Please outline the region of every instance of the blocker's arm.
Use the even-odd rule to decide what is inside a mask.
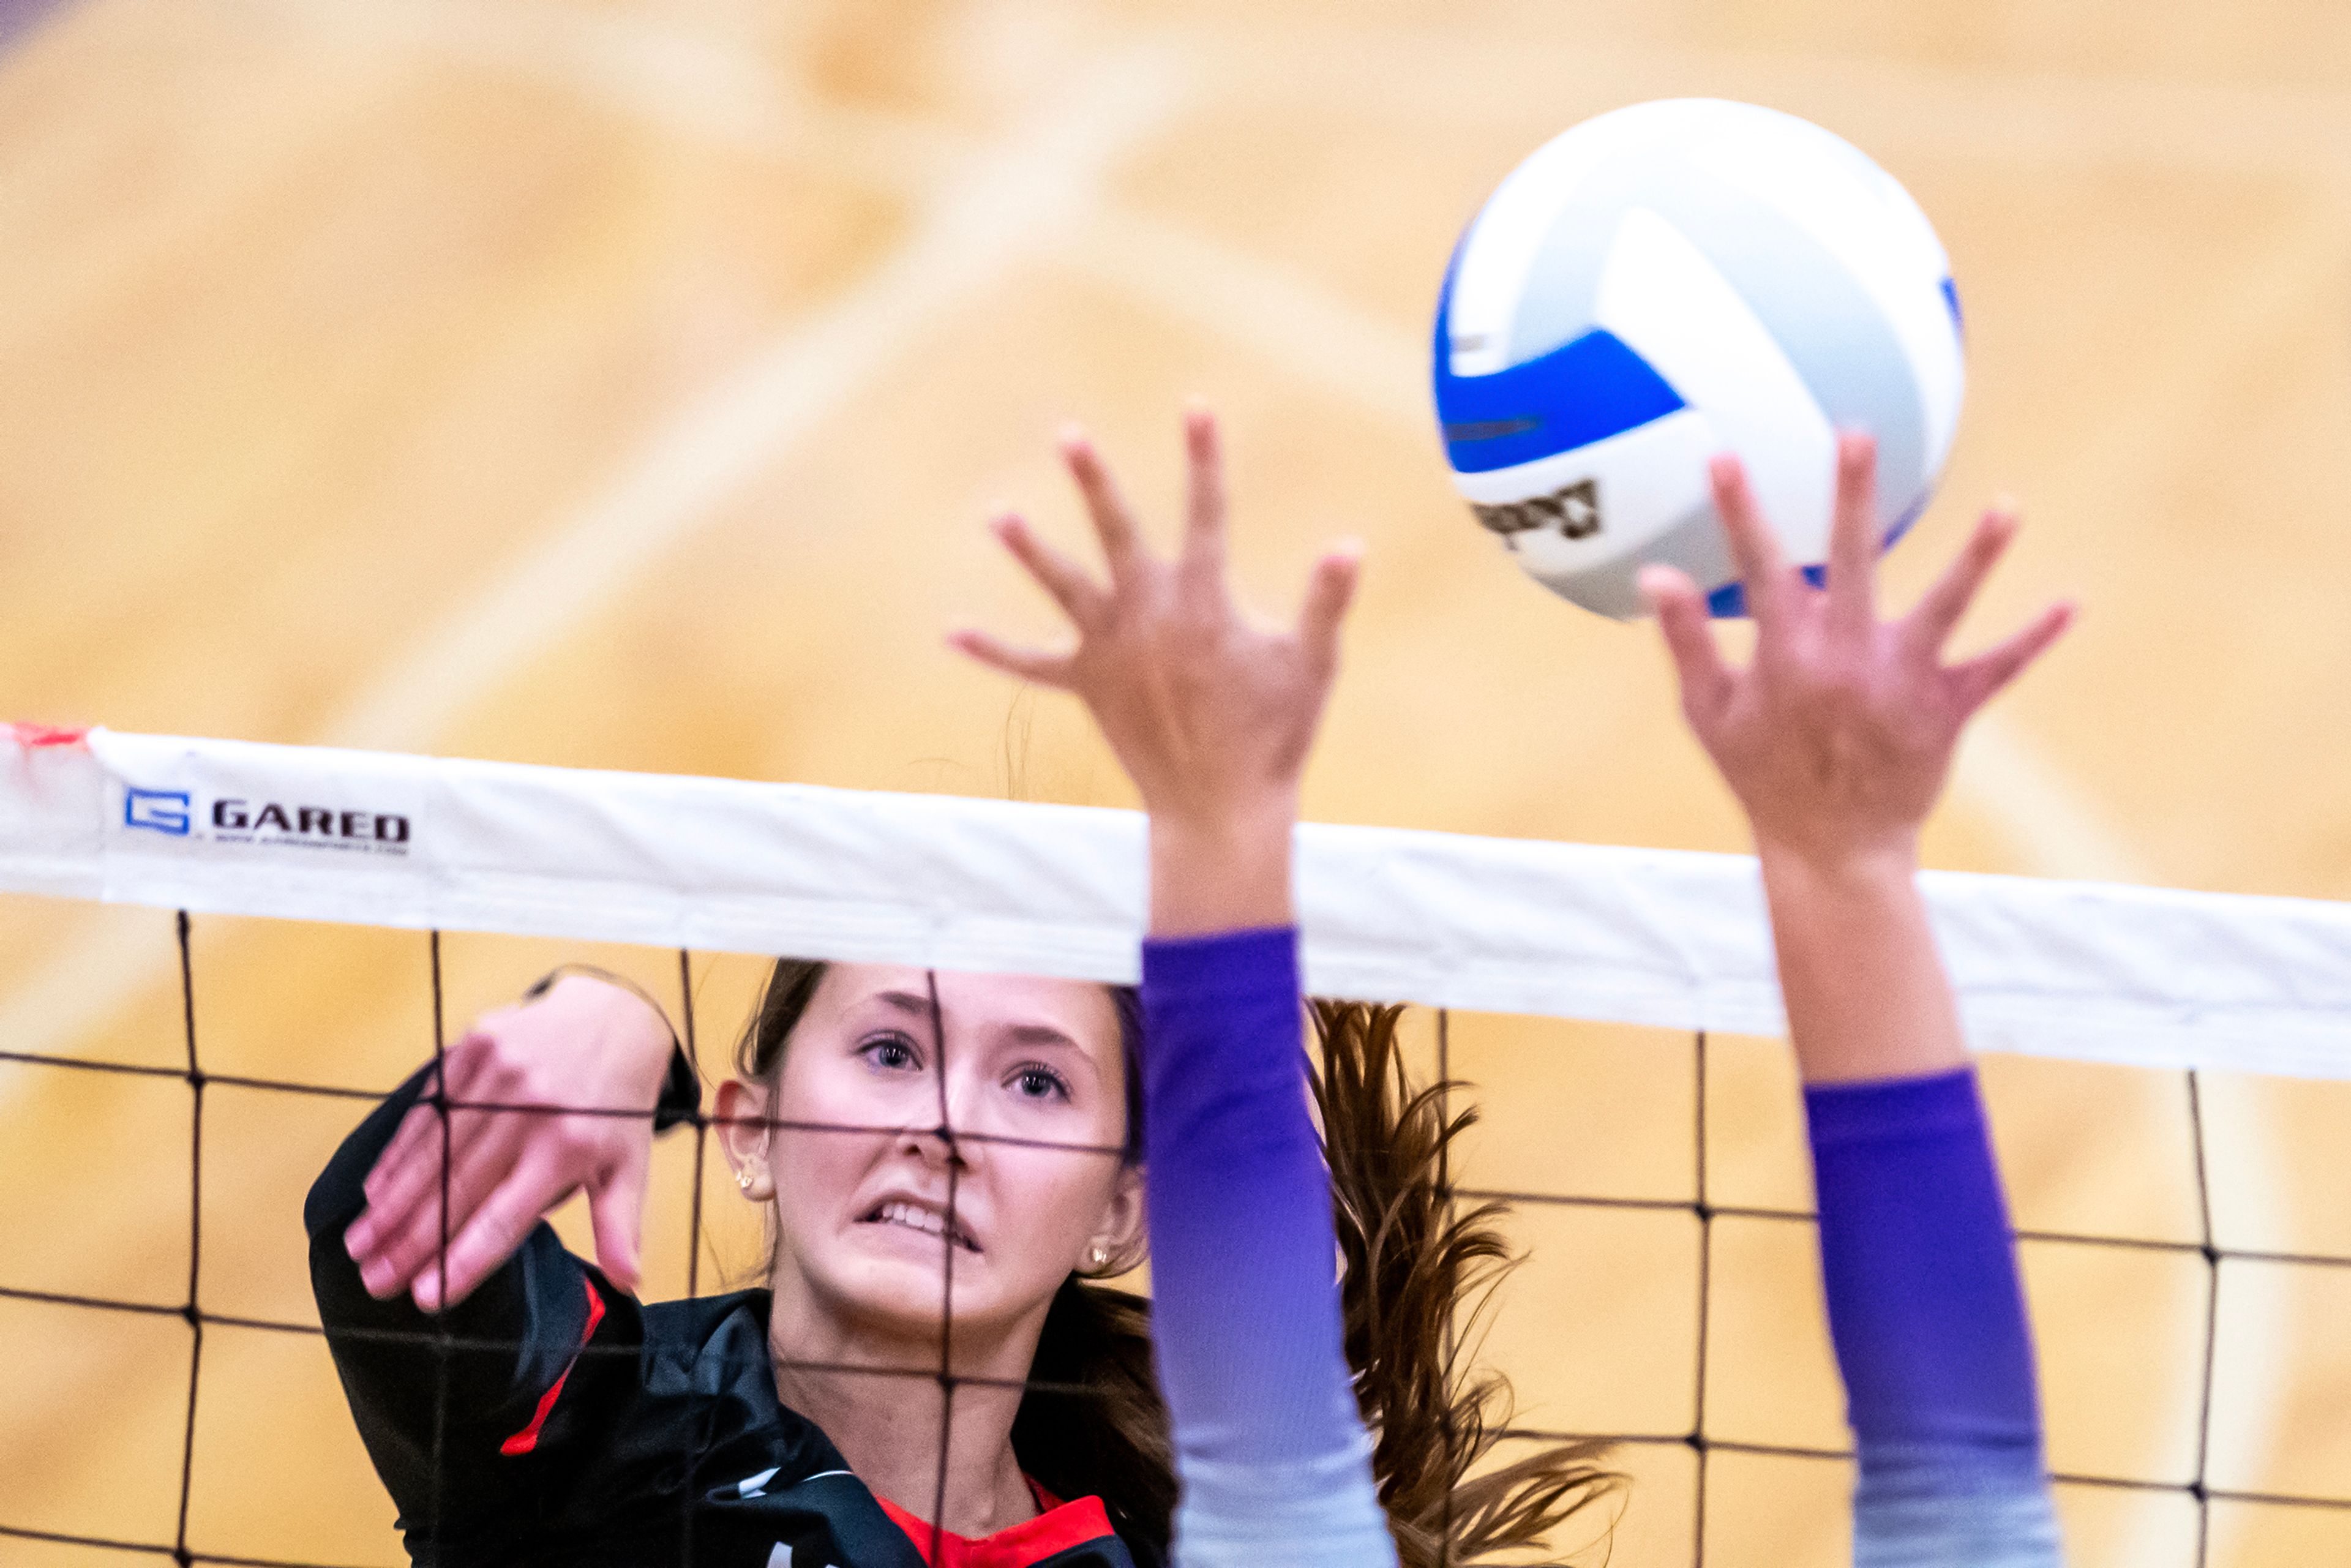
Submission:
[[[2063,1557],[2044,1472],[2034,1357],[2006,1207],[1976,1082],[1913,874],[1896,862],[1833,879],[1782,859],[1764,868],[1793,1041],[1804,1073],[1828,1322],[1847,1394],[1860,1474],[1853,1507],[1857,1568],[2055,1568]]]
[[[1156,1364],[1171,1413],[1184,1492],[1176,1538],[1180,1568],[1252,1568],[1268,1563],[1368,1568],[1395,1562],[1344,1352],[1329,1176],[1310,1116],[1295,931],[1288,926],[1149,941],[1145,946],[1143,995],[1149,1052],[1146,1124]]]
[[[1338,625],[1353,590],[1354,560],[1342,552],[1319,562],[1295,631],[1262,632],[1238,615],[1224,584],[1225,507],[1217,430],[1203,411],[1186,420],[1190,477],[1184,548],[1173,561],[1153,555],[1090,444],[1074,438],[1064,448],[1102,545],[1111,580],[1102,584],[1010,517],[997,531],[1075,622],[1078,645],[1067,653],[1014,650],[976,632],[957,638],[967,652],[1007,672],[1071,690],[1084,700],[1144,801],[1151,832],[1151,937],[1144,951],[1146,1186],[1153,1239],[1155,1361],[1172,1416],[1181,1490],[1175,1557],[1181,1568],[1391,1568],[1395,1561],[1344,1355],[1329,1179],[1310,1118],[1290,873],[1301,774],[1336,668]]]
[[[1926,1077],[1812,1086],[1805,1093],[1820,1207],[1820,1242],[1829,1322],[1847,1394],[1860,1472],[1855,1500],[1855,1563],[1863,1568],[2055,1568],[2063,1557],[2044,1472],[2033,1354],[2003,1200],[1972,1072],[1966,1069]]]
[[[1919,828],[1940,792],[1964,723],[2064,630],[2071,610],[2062,604],[1982,655],[1946,665],[1943,646],[2015,527],[2006,512],[1988,512],[1960,559],[1907,617],[1881,622],[1872,595],[1879,528],[1871,442],[1850,434],[1840,441],[1836,511],[1824,589],[1814,590],[1786,563],[1733,458],[1716,460],[1713,491],[1756,622],[1756,654],[1741,670],[1722,662],[1696,588],[1677,571],[1652,567],[1642,577],[1677,667],[1685,715],[1747,814],[1759,856],[1793,1047],[1805,1081],[1830,1327],[1847,1389],[1861,1475],[1855,1500],[1855,1555],[1862,1568],[2055,1568],[2061,1554],[2043,1467],[2032,1351],[2006,1211],[1955,1001],[1916,882]]]

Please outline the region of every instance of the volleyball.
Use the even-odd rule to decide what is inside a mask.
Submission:
[[[1785,549],[1817,581],[1831,528],[1836,432],[1865,429],[1878,441],[1878,523],[1890,545],[1926,507],[1949,451],[1964,392],[1960,310],[1945,251],[1924,213],[1896,181],[1844,140],[1800,118],[1750,104],[1679,99],[1630,106],[1583,122],[1547,143],[1507,175],[1462,234],[1446,278],[1436,324],[1433,376],[1438,414],[1458,493],[1532,578],[1578,604],[1619,620],[1644,612],[1635,574],[1647,562],[1672,564],[1692,576],[1719,616],[1742,613],[1743,598],[1709,494],[1707,461],[1719,451],[1738,455]]]

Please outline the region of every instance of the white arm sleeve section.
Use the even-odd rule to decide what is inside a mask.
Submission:
[[[1366,1436],[1359,1446],[1298,1463],[1246,1467],[1195,1461],[1184,1466],[1185,1490],[1176,1516],[1174,1568],[1395,1568],[1398,1558],[1372,1479]]]
[[[2034,1466],[2011,1472],[1970,1475],[1931,1447],[1877,1444],[1855,1497],[1855,1568],[2062,1568],[2065,1560],[2049,1486]]]

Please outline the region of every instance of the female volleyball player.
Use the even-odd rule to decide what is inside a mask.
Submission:
[[[964,1385],[944,1427],[937,1389],[857,1372],[934,1345],[967,1378],[1021,1364],[1041,1375],[1072,1263],[1105,1268],[1135,1241],[1135,1181],[1110,1108],[1124,1092],[1100,991],[840,967],[779,970],[747,1044],[748,1082],[727,1087],[728,1146],[747,1189],[778,1207],[773,1293],[640,1309],[611,1285],[632,1281],[645,1124],[670,1044],[650,1011],[574,978],[481,1028],[449,1057],[451,1098],[636,1109],[605,1120],[458,1112],[446,1176],[422,1073],[349,1142],[311,1201],[314,1274],[354,1408],[423,1561],[643,1558],[693,1543],[705,1560],[890,1562],[1036,1563],[1122,1563],[1104,1513],[1041,1493],[1016,1389],[977,1405]],[[2062,628],[2062,613],[1980,661],[1941,670],[1935,653],[2007,536],[1997,518],[1909,621],[1878,628],[1867,607],[1866,451],[1847,449],[1832,591],[1816,595],[1779,566],[1734,469],[1716,475],[1761,629],[1756,664],[1735,674],[1718,663],[1687,584],[1664,575],[1650,583],[1682,673],[1687,710],[1755,823],[1812,1114],[1831,1307],[1863,1456],[1855,1549],[1862,1562],[2035,1565],[2053,1560],[2026,1338],[1996,1178],[1907,857],[1964,716]],[[1195,497],[1182,560],[1153,562],[1089,452],[1071,454],[1113,569],[1105,590],[1008,519],[1002,536],[1080,626],[1073,654],[1035,655],[967,636],[976,656],[1085,697],[1152,810],[1154,940],[1145,952],[1150,1190],[1159,1359],[1182,1476],[1184,1562],[1387,1562],[1337,1343],[1328,1191],[1301,1110],[1286,837],[1352,569],[1326,559],[1295,638],[1250,633],[1224,604],[1213,433],[1194,421]],[[1033,1101],[1055,1108],[1054,1142],[1096,1141],[1106,1176],[1047,1182],[1016,1159]],[[563,1253],[537,1215],[583,1185],[595,1208],[602,1276]],[[1150,1473],[1152,1438],[1144,1422],[1100,1433],[1098,1475]],[[445,1392],[413,1337],[423,1320],[402,1294],[441,1314],[457,1346]],[[1154,1553],[1150,1486],[1128,1487],[1116,1524],[1140,1561]],[[935,1541],[915,1509],[941,1521],[1027,1520],[984,1542]],[[1562,1465],[1553,1501],[1593,1496],[1591,1473]],[[1410,1492],[1412,1455],[1390,1455],[1384,1492]],[[936,1302],[960,1270],[951,1343]]]
[[[976,632],[958,639],[977,658],[1079,694],[1136,784],[1150,817],[1150,937],[1143,952],[1141,1095],[1126,1006],[1102,986],[849,965],[780,967],[718,1106],[737,1181],[768,1207],[776,1243],[766,1291],[641,1307],[633,1239],[654,1106],[686,1111],[693,1092],[655,1011],[595,981],[572,977],[478,1026],[442,1065],[447,1099],[477,1104],[610,1107],[610,1117],[455,1111],[446,1159],[428,1067],[377,1110],[340,1149],[307,1205],[315,1290],[353,1412],[421,1564],[667,1563],[973,1568],[1154,1563],[1167,1544],[1167,1417],[1183,1486],[1174,1551],[1185,1566],[1394,1563],[1343,1346],[1331,1194],[1308,1110],[1289,877],[1299,779],[1331,681],[1356,567],[1345,553],[1319,562],[1294,632],[1262,633],[1235,614],[1223,587],[1224,501],[1214,426],[1193,415],[1185,545],[1173,562],[1152,554],[1088,445],[1067,448],[1110,567],[1099,584],[1008,517],[998,531],[1078,626],[1068,653],[1019,653]],[[1141,1339],[1071,1288],[1073,1274],[1111,1272],[1137,1255],[1148,1207],[1159,1410]],[[565,1252],[539,1215],[580,1187],[590,1195],[602,1272]],[[1088,1385],[1023,1401],[1031,1373]]]

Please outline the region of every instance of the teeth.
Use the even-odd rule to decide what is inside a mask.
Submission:
[[[880,1214],[883,1222],[906,1226],[928,1234],[938,1235],[945,1232],[945,1219],[904,1203],[894,1203],[884,1206]]]
[[[881,1206],[869,1221],[904,1226],[930,1236],[945,1236],[947,1232],[944,1217],[907,1202],[895,1201]],[[953,1239],[957,1245],[976,1250],[976,1246],[958,1229]]]

